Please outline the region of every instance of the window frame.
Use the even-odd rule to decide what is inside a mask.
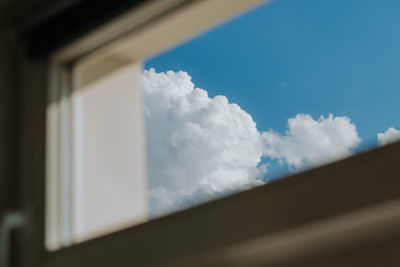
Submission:
[[[230,196],[98,238],[50,252],[44,249],[45,217],[45,205],[49,202],[43,197],[46,191],[45,172],[45,153],[54,153],[60,156],[53,159],[59,163],[62,156],[58,150],[50,152],[51,146],[45,147],[45,140],[54,134],[46,122],[46,107],[70,91],[70,72],[73,64],[93,50],[99,53],[116,49],[108,44],[119,37],[135,33],[142,27],[151,27],[151,21],[130,22],[137,26],[126,27],[116,33],[110,34],[118,26],[126,23],[128,18],[143,12],[149,6],[141,6],[103,26],[45,58],[33,62],[29,60],[22,63],[23,83],[22,117],[29,118],[31,110],[39,121],[39,126],[23,121],[21,128],[25,130],[36,129],[33,137],[20,137],[21,155],[22,179],[20,190],[21,201],[29,203],[24,207],[29,223],[20,238],[22,255],[26,256],[20,261],[22,266],[108,266],[112,264],[127,266],[133,263],[142,266],[229,266],[234,263],[243,266],[268,262],[272,264],[291,263],[287,258],[293,256],[292,261],[309,257],[312,252],[329,253],[390,237],[399,238],[400,227],[399,204],[400,193],[395,189],[400,188],[396,156],[400,154],[400,142],[376,149],[320,167],[253,189]],[[344,227],[330,234],[335,242],[326,243],[326,235],[316,236],[308,250],[294,248],[287,253],[279,253],[280,245],[270,244],[272,238],[286,233],[288,241],[299,235],[299,242],[307,242],[310,235],[316,228],[330,229],[329,222],[334,225],[343,220]],[[150,8],[147,12],[152,15],[156,22],[178,10],[195,7],[197,1],[179,0],[163,1],[163,8]],[[39,149],[38,167],[28,161],[37,154]],[[238,249],[249,253],[240,254],[244,261],[231,253]],[[68,128],[68,117],[62,123],[55,117],[59,126]],[[68,114],[68,107],[63,111],[58,108],[56,117]],[[32,169],[36,178],[34,183],[29,180]],[[35,97],[32,88],[43,88]],[[347,234],[349,229],[356,233],[355,237]],[[30,98],[37,99],[36,103],[29,105]],[[60,138],[66,140],[64,146],[68,147],[68,136]],[[384,182],[376,179],[376,175],[383,176]],[[58,146],[62,140],[52,140]],[[358,222],[357,227],[351,228],[353,222]],[[55,173],[64,173],[56,167]],[[62,132],[58,126],[52,130]],[[36,136],[41,142],[34,144]],[[340,199],[332,203],[339,193]],[[37,189],[30,193],[32,186]],[[255,257],[258,261],[248,260]],[[315,227],[303,228],[310,225]],[[372,217],[376,220],[368,221]]]
[[[380,148],[346,159],[301,173],[266,185],[217,200],[127,229],[50,253],[46,259],[45,266],[106,266],[110,264],[125,266],[135,263],[141,266],[229,266],[236,264],[240,266],[250,266],[268,263],[273,266],[285,263],[289,266],[299,260],[312,256],[331,255],[332,251],[336,252],[373,244],[382,240],[400,240],[400,207],[398,187],[400,183],[396,169],[398,164],[396,157],[400,151],[400,142],[389,146]],[[298,244],[307,244],[306,250]],[[381,180],[375,178],[377,174],[381,175]]]

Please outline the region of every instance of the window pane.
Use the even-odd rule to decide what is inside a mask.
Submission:
[[[400,139],[400,89],[400,51],[399,24],[400,3],[394,0],[376,1],[354,1],[280,0],[267,4],[186,43],[148,60],[142,75],[142,83],[146,112],[150,215],[156,216],[204,202],[236,191],[267,183],[288,175],[350,156],[365,150]]]
[[[392,0],[379,1],[367,0],[325,2],[314,0],[279,0],[264,5],[145,61],[143,69],[137,61],[162,48],[157,38],[167,40],[168,45],[184,37],[180,31],[175,32],[178,37],[168,34],[167,27],[177,26],[179,20],[171,19],[165,24],[150,27],[116,49],[108,56],[78,65],[74,70],[74,92],[72,96],[72,182],[71,186],[72,206],[69,227],[74,241],[80,241],[187,208],[240,191],[267,184],[283,177],[353,155],[360,152],[398,140],[400,136],[400,104],[399,46],[400,2]]]

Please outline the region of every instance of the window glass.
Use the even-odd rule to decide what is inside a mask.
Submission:
[[[392,0],[319,1],[315,0],[277,0],[263,5],[175,47],[140,62],[164,46],[156,39],[168,39],[168,45],[184,38],[182,32],[169,33],[166,29],[180,23],[174,17],[148,28],[106,54],[80,61],[72,73],[73,91],[61,112],[66,122],[60,128],[55,124],[53,131],[71,131],[70,139],[53,141],[56,156],[58,142],[64,142],[61,147],[70,147],[71,151],[60,151],[67,165],[53,171],[49,181],[63,172],[63,184],[51,183],[53,200],[60,191],[66,196],[60,203],[47,201],[55,212],[52,220],[53,248],[59,248],[59,239],[66,245],[95,237],[184,209],[237,192],[273,182],[278,179],[396,141],[400,138],[400,74],[400,16],[400,2]],[[217,1],[199,2],[198,11]],[[193,10],[182,15],[180,19],[196,14]],[[186,29],[189,35],[205,26],[200,26],[192,31]],[[60,114],[53,112],[55,122]],[[235,1],[241,5],[246,2]]]
[[[316,0],[278,0],[265,5],[175,48],[149,59],[145,64],[142,79],[147,135],[149,214],[154,217],[194,205],[241,190],[268,183],[291,174],[347,157],[374,147],[387,144],[400,138],[400,49],[400,2],[393,0],[320,1]]]

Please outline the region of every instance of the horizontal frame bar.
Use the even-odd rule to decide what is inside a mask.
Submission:
[[[49,254],[46,260],[45,267],[82,266],[107,266],[118,264],[118,267],[135,265],[142,266],[187,266],[187,259],[191,262],[190,266],[211,266],[215,255],[231,247],[246,243],[310,224],[328,220],[370,207],[400,199],[400,181],[399,168],[400,142],[391,145],[375,149],[328,165],[317,168],[247,191],[240,193],[137,226]],[[251,266],[246,264],[241,266]]]

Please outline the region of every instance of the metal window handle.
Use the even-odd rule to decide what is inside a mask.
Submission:
[[[19,211],[10,211],[5,213],[1,221],[0,230],[0,267],[9,267],[9,262],[11,237],[11,233],[13,230],[23,226],[25,219],[23,213]]]

